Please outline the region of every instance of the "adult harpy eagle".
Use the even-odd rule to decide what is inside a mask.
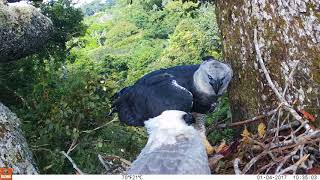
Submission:
[[[178,110],[186,112],[193,112],[196,117],[196,123],[195,127],[205,136],[204,116],[199,114],[204,114],[215,109],[218,98],[226,89],[232,77],[232,69],[228,65],[213,59],[211,56],[204,58],[202,63],[199,65],[192,65],[176,66],[171,68],[156,70],[140,78],[134,85],[124,88],[114,95],[113,107],[113,111],[119,112],[118,113],[120,121],[132,126],[143,126],[145,120],[158,116],[165,110]],[[212,152],[213,148],[205,141],[208,153]]]
[[[130,168],[127,172],[129,174],[210,174],[207,155],[203,144],[202,143],[202,138],[198,132],[189,124],[194,122],[192,115],[181,111],[169,110],[162,113],[162,114],[154,118],[152,118],[144,122],[149,135],[148,142]]]

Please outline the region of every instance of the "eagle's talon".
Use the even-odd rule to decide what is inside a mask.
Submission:
[[[207,139],[208,138],[204,138],[203,142],[204,141],[205,148],[208,155],[210,155],[214,153],[215,151],[215,149],[210,143]]]

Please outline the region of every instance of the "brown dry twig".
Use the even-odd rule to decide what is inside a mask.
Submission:
[[[272,110],[262,115],[257,116],[250,119],[249,119],[242,121],[237,122],[228,124],[221,124],[216,127],[218,128],[223,128],[230,127],[234,127],[243,125],[255,122],[262,119],[263,118],[267,117],[277,112],[277,109],[273,109],[275,110]]]
[[[308,155],[305,155],[294,164],[284,169],[280,172],[278,173],[280,174],[284,174],[290,171],[293,171],[293,174],[295,174],[297,169],[301,164],[307,160],[310,155],[311,154],[306,154]]]

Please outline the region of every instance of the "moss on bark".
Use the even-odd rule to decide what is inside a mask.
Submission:
[[[270,0],[262,1],[246,1],[218,0],[216,9],[217,19],[221,34],[221,38],[223,42],[223,49],[224,57],[232,66],[235,73],[234,78],[229,88],[229,94],[233,116],[233,121],[237,121],[256,116],[277,107],[278,102],[274,94],[268,85],[262,72],[256,60],[253,42],[253,29],[257,28],[258,32],[258,40],[260,45],[263,58],[272,78],[275,82],[279,91],[282,92],[284,88],[286,80],[295,62],[300,61],[295,75],[293,84],[289,89],[285,98],[290,103],[297,102],[296,106],[309,112],[319,119],[320,111],[319,107],[320,93],[319,81],[320,79],[320,21],[318,9],[320,6],[320,2],[316,0],[306,1],[303,0],[294,2],[280,1],[275,2]]]
[[[19,59],[37,51],[38,50],[43,47],[53,32],[53,26],[51,20],[47,17],[42,14],[34,7],[30,5],[24,4],[13,4],[5,5],[2,0],[1,0],[0,11],[0,63]]]
[[[0,103],[0,167],[9,167],[13,168],[15,174],[37,174],[37,170],[34,164],[31,152],[28,147],[26,140],[24,137],[20,128],[20,121],[15,114],[10,111],[7,107]]]

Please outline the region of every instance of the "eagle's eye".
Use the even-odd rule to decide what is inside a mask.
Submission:
[[[213,80],[212,76],[208,75],[209,80]]]

